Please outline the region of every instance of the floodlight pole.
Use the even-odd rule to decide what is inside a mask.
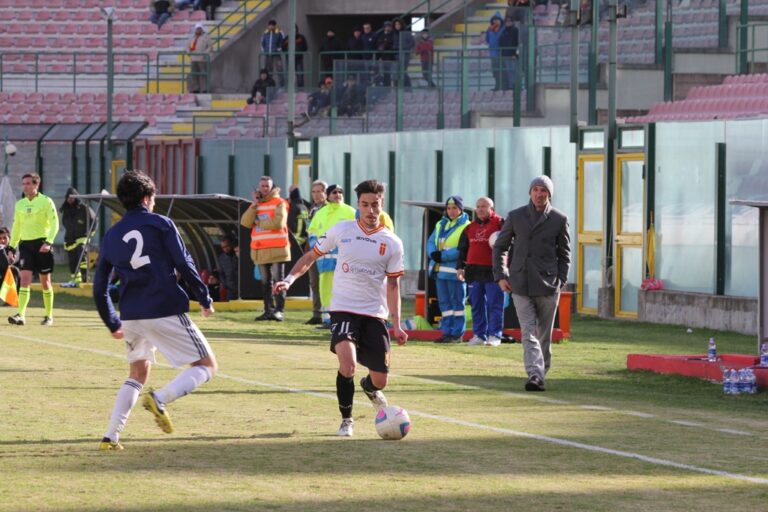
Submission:
[[[106,151],[106,164],[110,172],[112,171],[112,135],[113,113],[114,72],[113,51],[113,22],[115,15],[115,7],[101,8],[102,16],[106,18],[107,24],[107,102]]]
[[[289,146],[293,148],[295,135],[294,130],[295,106],[295,85],[296,81],[295,72],[296,50],[296,0],[289,0],[289,26],[288,35],[289,39],[288,50],[288,68],[287,72],[288,102],[287,134],[289,141]]]
[[[571,47],[570,70],[570,141],[574,143],[578,141],[578,105],[579,83],[579,27],[578,23],[580,3],[579,0],[571,0],[570,5],[568,22],[571,30]]]

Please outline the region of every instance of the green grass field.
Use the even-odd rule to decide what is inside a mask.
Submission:
[[[355,397],[356,437],[346,440],[334,436],[340,420],[335,397],[336,358],[328,350],[327,334],[304,325],[307,313],[290,312],[286,323],[254,324],[253,313],[220,313],[208,320],[192,315],[209,338],[222,367],[217,379],[169,407],[177,431],[163,435],[147,412],[137,406],[122,437],[124,452],[97,452],[117,389],[128,374],[121,344],[110,337],[87,299],[57,297],[56,324],[52,329],[37,325],[42,316],[39,293],[35,293],[25,328],[0,324],[0,511],[254,511],[350,511],[355,510],[442,511],[543,511],[768,510],[768,432],[766,395],[725,397],[718,385],[698,380],[625,370],[627,353],[703,353],[711,331],[685,332],[685,328],[575,317],[572,341],[555,346],[547,393],[523,392],[522,346],[480,347],[446,346],[417,342],[393,349],[389,402],[407,408],[414,424],[408,437],[399,443],[379,440],[373,425],[373,410],[359,388]],[[754,337],[714,332],[720,352],[754,352]],[[174,369],[158,364],[149,383],[159,388],[176,374]]]

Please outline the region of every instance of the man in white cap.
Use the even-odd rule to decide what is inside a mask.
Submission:
[[[208,71],[208,67],[213,48],[209,35],[205,31],[205,26],[201,23],[195,24],[195,31],[188,45],[188,50],[190,55],[191,69],[187,77],[188,85],[188,91],[192,93],[204,93],[208,91],[207,77]]]
[[[524,364],[528,379],[525,385],[526,391],[545,391],[544,379],[551,362],[551,336],[561,288],[566,285],[570,262],[570,241],[567,215],[552,207],[550,202],[553,194],[553,183],[549,177],[543,175],[534,178],[529,187],[530,200],[528,204],[510,212],[494,245],[493,254],[493,276],[503,291],[510,292],[519,318],[524,352]],[[508,266],[504,264],[514,242]]]

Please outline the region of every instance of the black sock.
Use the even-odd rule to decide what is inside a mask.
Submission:
[[[373,386],[372,380],[369,375],[368,375],[361,380],[361,385],[364,390],[370,393],[381,390],[381,388],[379,388],[374,385]]]
[[[338,403],[340,412],[344,419],[352,417],[352,409],[355,390],[354,379],[353,377],[344,377],[341,373],[337,373],[336,383]]]

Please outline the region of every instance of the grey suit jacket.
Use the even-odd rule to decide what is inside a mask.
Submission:
[[[570,241],[567,215],[548,205],[536,222],[534,205],[530,201],[529,204],[511,211],[508,215],[493,248],[493,271],[495,280],[507,279],[515,294],[532,297],[550,295],[556,293],[566,284],[570,263]],[[504,263],[509,260],[508,268]],[[510,247],[514,244],[510,256]]]

